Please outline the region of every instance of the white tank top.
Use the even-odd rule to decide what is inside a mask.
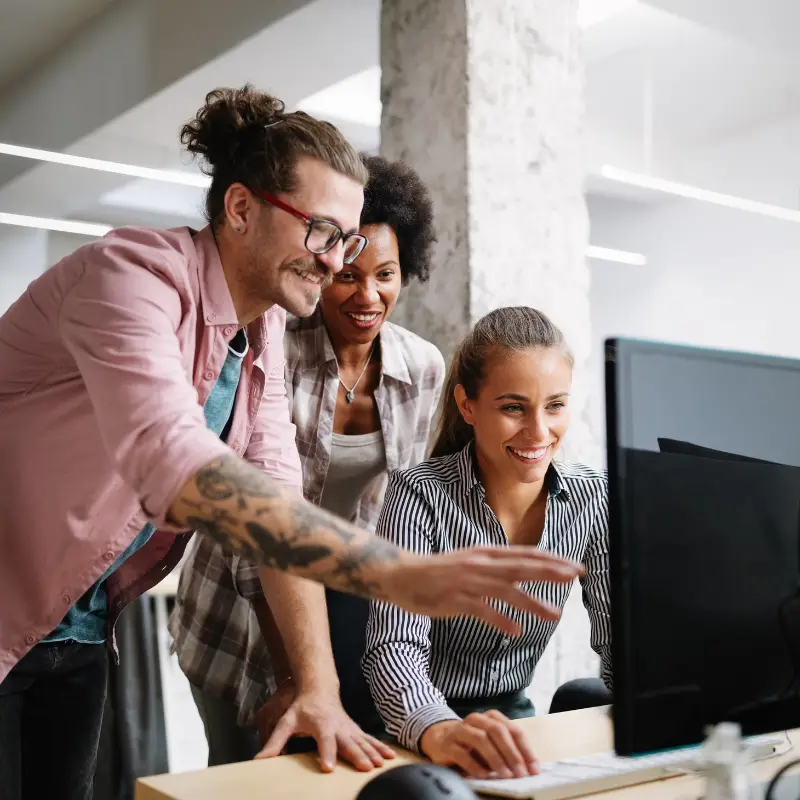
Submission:
[[[332,433],[331,456],[320,505],[327,510],[351,521],[355,519],[360,499],[369,483],[386,470],[385,447],[381,431],[360,435],[347,435]]]

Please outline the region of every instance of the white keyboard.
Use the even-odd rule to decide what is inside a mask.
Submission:
[[[653,781],[693,771],[703,746],[699,745],[645,756],[621,757],[611,752],[604,752],[542,764],[538,775],[518,779],[468,780],[469,785],[478,792],[495,796],[536,800],[561,800]],[[787,741],[785,737],[771,735],[745,738],[752,759],[764,758],[775,754]]]

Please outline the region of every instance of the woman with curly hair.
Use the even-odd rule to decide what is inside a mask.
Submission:
[[[444,380],[444,360],[435,345],[389,321],[404,283],[428,279],[434,235],[432,205],[426,185],[409,166],[374,156],[362,156],[369,175],[359,231],[370,244],[322,290],[320,304],[309,318],[289,318],[286,330],[286,383],[304,476],[304,496],[309,501],[369,529],[375,529],[390,471],[418,465],[426,455],[432,421]],[[368,610],[366,599],[313,586],[293,603],[293,620],[272,619],[261,585],[271,579],[268,571],[260,577],[257,565],[227,554],[211,540],[200,542],[184,570],[171,628],[179,657],[205,725],[210,749],[209,765],[252,758],[263,744],[262,756],[278,755],[288,745],[295,750],[314,745],[307,739],[289,739],[303,735],[315,738],[324,769],[331,768],[337,754],[360,769],[371,769],[393,754],[376,737],[384,731],[360,668]],[[311,692],[302,673],[314,663],[318,672]],[[276,629],[296,631],[291,641],[281,639]],[[208,631],[215,632],[210,646]]]

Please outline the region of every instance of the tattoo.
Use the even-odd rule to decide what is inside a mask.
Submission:
[[[231,549],[238,553],[244,553],[250,557],[254,556],[246,552],[245,542],[233,535],[215,521],[195,516],[188,516],[187,523],[192,529],[199,534],[208,536],[215,540],[218,544]]]
[[[264,566],[283,571],[306,570],[306,576],[320,579],[332,586],[352,593],[381,599],[381,587],[365,575],[366,566],[398,559],[399,550],[387,541],[373,537],[357,547],[358,531],[346,522],[298,497],[291,496],[272,480],[236,457],[227,457],[215,460],[196,474],[195,485],[201,500],[183,499],[190,509],[185,522],[194,530]]]
[[[291,516],[291,529],[293,533],[299,536],[307,537],[322,529],[328,530],[344,543],[349,543],[355,538],[355,534],[343,520],[307,502],[299,500],[292,505],[290,512]]]
[[[393,561],[399,557],[399,551],[395,546],[375,536],[371,541],[355,552],[348,553],[341,557],[333,573],[342,579],[342,588],[346,591],[376,599],[382,599],[379,586],[373,582],[365,580],[362,574],[363,567],[371,563]]]
[[[299,536],[295,535],[288,538],[279,537],[257,522],[249,521],[244,524],[248,534],[256,544],[260,555],[259,559],[265,566],[285,571],[295,567],[307,568],[314,564],[331,556],[333,552],[330,547],[323,545],[316,545],[298,544]]]
[[[216,502],[236,497],[238,509],[243,510],[248,507],[247,499],[275,500],[280,497],[281,490],[261,473],[237,457],[225,457],[216,460],[199,471],[196,476],[196,485],[200,494],[209,501]]]

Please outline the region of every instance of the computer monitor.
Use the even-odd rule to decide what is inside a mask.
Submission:
[[[800,361],[613,338],[606,342],[606,382],[610,517],[610,561],[612,608],[613,711],[615,750],[623,756],[702,742],[708,725],[723,721],[738,721],[746,735],[800,727]]]

